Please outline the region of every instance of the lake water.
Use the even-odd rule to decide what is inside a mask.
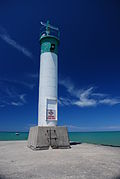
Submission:
[[[116,132],[118,131],[113,131],[111,132],[69,132],[69,135],[70,141],[74,141],[78,142],[87,143],[102,144],[107,145],[120,146],[120,131]],[[16,135],[16,132],[0,132],[0,141],[4,141],[17,140],[27,140],[28,136],[28,132],[19,132],[19,135]]]

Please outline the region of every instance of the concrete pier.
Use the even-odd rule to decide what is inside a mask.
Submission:
[[[71,146],[70,150],[66,149],[62,150],[61,149],[51,150],[53,149],[45,150],[39,150],[36,152],[31,150],[27,147],[27,141],[0,141],[0,179],[120,179],[120,148],[116,147],[110,147],[97,145],[87,144],[82,144]]]

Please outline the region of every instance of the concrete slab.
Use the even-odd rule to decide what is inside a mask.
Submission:
[[[97,145],[87,144],[81,144],[72,146],[71,150],[66,149],[62,150],[61,149],[51,150],[53,149],[45,150],[39,150],[36,152],[32,150],[27,147],[27,141],[0,141],[0,179],[120,179],[120,148],[116,147],[110,147]]]

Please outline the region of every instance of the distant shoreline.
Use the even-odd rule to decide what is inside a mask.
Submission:
[[[115,130],[117,131],[68,131],[68,133],[96,133],[99,132],[97,133],[104,132],[120,132],[120,130]],[[13,133],[17,133],[15,132],[22,133],[29,133],[29,131],[0,131],[0,133],[2,132],[5,133],[3,132]]]
[[[68,132],[70,141],[79,143],[84,143],[100,145],[107,146],[116,147],[120,147],[120,132],[118,131],[105,132],[101,131],[103,132]],[[19,131],[15,132],[16,131],[12,132],[0,132],[0,141],[14,141],[27,140],[28,138],[28,134],[30,133],[26,132],[18,132]],[[19,135],[16,135],[17,132]]]

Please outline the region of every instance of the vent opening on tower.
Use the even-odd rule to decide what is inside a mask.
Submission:
[[[53,52],[55,49],[55,44],[51,44],[50,52],[51,50]]]

